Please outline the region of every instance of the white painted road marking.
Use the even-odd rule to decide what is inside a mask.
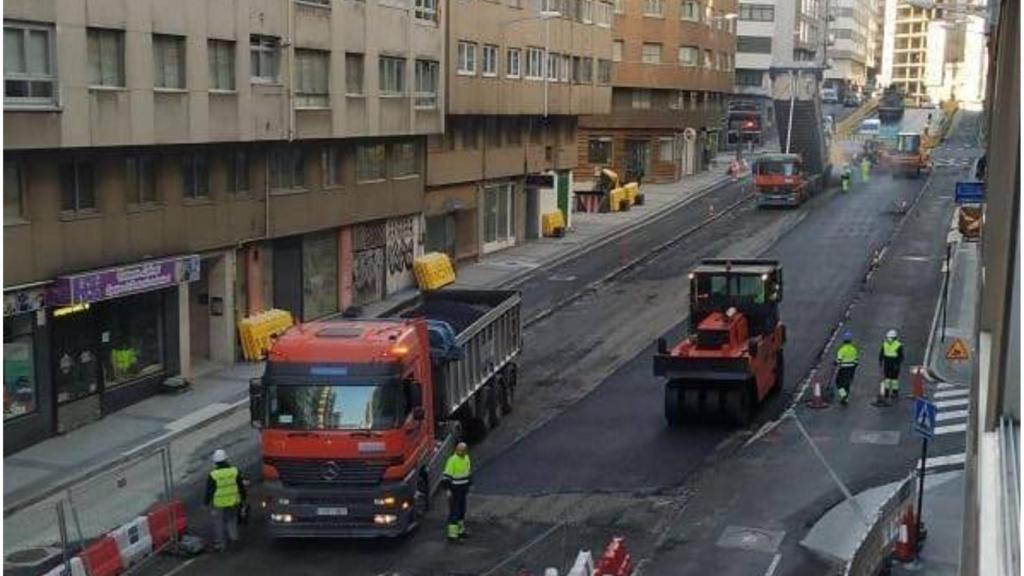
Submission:
[[[958,410],[946,412],[941,412],[937,413],[936,417],[936,421],[941,421],[952,420],[956,419],[967,418],[969,412],[965,409],[966,410]]]
[[[933,398],[937,399],[952,398],[964,396],[968,396],[970,394],[970,390],[964,389],[951,389],[939,391],[933,394]]]
[[[942,400],[935,402],[937,409],[943,409],[962,406],[967,406],[969,402],[970,398],[956,398],[954,399]]]
[[[936,389],[941,390],[962,389],[966,390],[968,386],[964,384],[945,382],[941,382],[936,385]]]
[[[960,423],[958,424],[954,424],[936,427],[934,431],[934,435],[940,435],[958,433],[965,433],[967,424],[965,423]]]
[[[781,560],[781,553],[776,553],[773,558],[772,562],[768,567],[764,575],[765,576],[773,576]]]
[[[962,466],[965,462],[965,453],[960,453],[941,456],[929,457],[925,465],[926,470],[935,468],[951,466]],[[920,469],[920,459],[917,462],[917,468]]]

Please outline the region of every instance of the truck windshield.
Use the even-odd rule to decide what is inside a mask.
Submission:
[[[268,387],[270,427],[300,430],[347,430],[392,429],[400,425],[399,418],[405,414],[404,406],[405,400],[400,384],[396,382],[376,383],[369,382],[365,384],[328,385],[321,384],[276,386]]]
[[[796,164],[791,162],[783,163],[764,162],[759,164],[759,168],[758,173],[761,175],[773,175],[792,176],[797,173]]]
[[[698,279],[698,296],[704,298],[711,298],[712,302],[724,301],[728,298],[747,299],[759,304],[764,303],[764,283],[758,275],[712,275]]]

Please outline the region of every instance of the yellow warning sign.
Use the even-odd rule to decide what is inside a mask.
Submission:
[[[958,338],[955,338],[947,350],[946,355],[947,360],[967,360],[969,356],[968,348],[962,340]]]

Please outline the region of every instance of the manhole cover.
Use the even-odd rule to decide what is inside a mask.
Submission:
[[[51,547],[38,547],[12,552],[4,557],[5,564],[14,564],[24,566],[28,566],[37,565],[59,554],[61,550]]]
[[[725,548],[735,548],[774,553],[783,540],[785,532],[750,527],[728,526],[723,532],[716,545]]]

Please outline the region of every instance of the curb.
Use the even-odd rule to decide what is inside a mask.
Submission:
[[[669,216],[672,211],[732,183],[744,181],[747,176],[736,179],[729,176],[723,176],[688,196],[666,206],[616,230],[593,243],[570,250],[541,263],[535,267],[515,274],[503,280],[487,286],[489,288],[501,288],[512,289],[528,281],[531,276],[557,266],[567,261],[599,249],[639,228],[656,222]]]

